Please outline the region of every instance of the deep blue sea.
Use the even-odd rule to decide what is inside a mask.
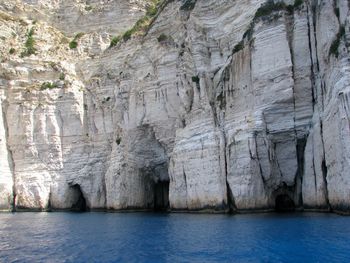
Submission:
[[[179,214],[135,213],[1,213],[0,218],[0,262],[350,262],[350,217],[339,216],[332,214],[274,214],[228,215]]]

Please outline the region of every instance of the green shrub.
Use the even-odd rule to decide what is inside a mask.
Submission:
[[[35,40],[33,36],[35,32],[35,30],[33,26],[27,34],[27,39],[25,43],[25,50],[21,53],[21,57],[29,56],[36,53],[36,50],[34,46],[35,44]]]
[[[69,44],[70,49],[74,49],[77,48],[78,44],[78,40],[85,34],[81,32],[77,34],[76,34],[74,38]]]
[[[192,82],[194,82],[198,84],[200,82],[200,78],[197,76],[192,76]]]
[[[65,80],[65,75],[62,71],[59,76],[59,80],[61,80],[61,81]]]
[[[256,19],[262,17],[267,16],[274,12],[283,10],[287,10],[289,13],[293,13],[295,9],[301,6],[304,2],[303,0],[295,0],[293,5],[287,5],[283,2],[280,2],[276,3],[272,0],[269,0],[259,8],[256,13],[254,19]]]
[[[168,40],[168,36],[162,33],[158,38],[157,37],[158,42],[163,42],[167,40]]]
[[[92,6],[88,5],[86,6],[85,7],[85,11],[87,11],[87,12],[92,10],[94,8]]]
[[[156,5],[151,5],[147,8],[146,12],[146,16],[152,17],[156,15],[158,11],[158,9]]]
[[[33,26],[28,33],[28,37],[32,37],[33,36],[35,32],[35,28]]]
[[[144,16],[138,20],[132,28],[128,30],[121,36],[124,41],[128,41],[134,34],[139,33],[146,32],[148,28],[152,23],[152,22],[156,16],[161,5],[161,4],[165,2],[165,0],[153,0],[149,1],[151,2],[149,6],[147,8],[145,16]]]
[[[11,53],[11,55],[15,53],[17,51],[13,48],[10,48],[9,53],[10,55]]]
[[[52,89],[57,88],[57,84],[55,83],[49,82],[45,82],[41,84],[40,90]]]
[[[117,37],[113,37],[110,43],[110,47],[114,47],[115,46],[120,42],[121,38],[120,36],[115,36]]]
[[[243,39],[247,38],[250,39],[251,39],[252,35],[253,35],[254,27],[254,22],[252,22],[249,27],[243,35]]]
[[[335,55],[338,59],[339,53],[339,48],[341,41],[345,34],[345,27],[343,26],[341,26],[338,33],[337,33],[336,37],[332,43],[330,47],[329,54],[330,55]]]
[[[334,12],[339,20],[340,17],[340,11],[339,7],[335,7],[334,10]]]
[[[77,48],[78,44],[74,39],[73,42],[72,40],[69,44],[69,48],[71,49],[73,49]]]
[[[56,62],[50,61],[49,64],[53,69],[56,69],[57,65],[57,63]]]
[[[186,0],[180,8],[180,10],[186,11],[190,11],[194,9],[196,2],[196,0]]]
[[[256,19],[262,17],[270,15],[273,12],[282,10],[286,9],[286,5],[282,2],[274,3],[274,1],[272,0],[270,0],[264,4],[256,11],[255,16],[254,18]]]
[[[302,5],[304,1],[302,0],[295,0],[294,4],[294,8],[296,8]]]
[[[124,36],[122,36],[124,41],[128,41],[131,37],[134,32],[134,30],[132,29],[128,30],[122,35]]]
[[[241,41],[235,46],[233,50],[233,54],[234,54],[244,49],[244,41],[243,40]]]

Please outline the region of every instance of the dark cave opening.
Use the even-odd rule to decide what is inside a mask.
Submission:
[[[278,212],[290,212],[295,210],[295,204],[293,200],[288,196],[290,195],[284,194],[280,194],[282,195],[278,195],[275,200],[275,210]]]
[[[84,212],[88,210],[88,207],[87,207],[85,198],[82,192],[79,184],[75,184],[75,185],[69,187],[72,189],[73,193],[73,198],[72,205],[70,209],[70,211],[79,212]]]
[[[154,186],[154,210],[157,211],[167,211],[169,207],[169,181],[158,181]]]

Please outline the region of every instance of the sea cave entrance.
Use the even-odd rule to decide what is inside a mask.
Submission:
[[[295,204],[293,200],[288,196],[290,195],[284,194],[279,194],[281,195],[277,195],[275,201],[275,210],[278,212],[290,212],[295,210]]]
[[[154,210],[157,211],[167,211],[169,207],[169,181],[159,181],[154,184]]]
[[[79,212],[84,212],[88,210],[88,208],[86,204],[86,200],[81,190],[81,188],[79,184],[77,184],[70,186],[70,187],[72,191],[72,205],[70,209],[70,211]]]

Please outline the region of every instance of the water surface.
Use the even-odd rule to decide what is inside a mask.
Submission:
[[[282,214],[226,215],[174,214],[129,213],[1,213],[0,218],[0,262],[350,262],[350,217],[344,217],[332,214]]]

